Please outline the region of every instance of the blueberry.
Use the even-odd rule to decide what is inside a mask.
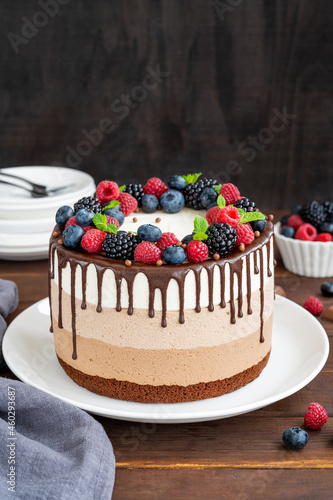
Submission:
[[[121,226],[124,222],[124,218],[125,220],[124,214],[120,211],[122,210],[118,210],[117,207],[115,207],[113,208],[104,210],[103,214],[110,216],[114,218],[119,222],[119,226]]]
[[[194,233],[191,234],[186,236],[182,239],[182,243],[187,245],[189,242],[193,240],[193,237]]]
[[[321,286],[321,290],[322,294],[326,297],[333,297],[333,282],[324,282]]]
[[[261,232],[260,233],[265,229],[266,225],[266,221],[264,220],[258,220],[250,222],[250,226],[251,225],[254,232],[257,231]]]
[[[295,232],[295,231],[292,227],[288,226],[285,226],[281,228],[281,235],[282,235],[288,238],[294,238]]]
[[[301,449],[307,444],[308,440],[308,433],[304,430],[299,427],[293,427],[288,429],[283,433],[283,437],[282,437],[284,445],[289,449],[293,450],[297,450]]]
[[[216,191],[211,187],[209,187],[204,189],[200,195],[199,200],[201,204],[205,207],[212,205],[212,203],[216,203],[217,197],[218,196]]]
[[[300,204],[296,205],[294,205],[291,210],[291,213],[292,215],[299,214],[300,210],[302,209],[302,205]]]
[[[139,227],[137,231],[139,238],[144,241],[155,242],[156,242],[161,238],[162,234],[162,233],[161,229],[156,226],[155,226],[148,224],[144,224]]]
[[[281,226],[287,225],[288,224],[288,220],[290,216],[291,215],[285,215],[281,218],[280,222]]]
[[[172,245],[164,249],[162,253],[162,259],[168,264],[176,265],[180,264],[184,262],[186,258],[186,251],[180,246],[176,245]]]
[[[210,205],[206,207],[206,210],[210,210],[208,209],[218,206],[216,201],[210,204]]]
[[[86,226],[91,224],[95,213],[87,209],[81,208],[83,209],[80,209],[76,212],[75,217],[76,222],[81,226]]]
[[[57,210],[55,219],[57,224],[59,227],[64,228],[68,220],[73,216],[74,216],[74,212],[72,208],[70,206],[64,205],[66,206],[62,206]]]
[[[170,190],[166,192],[161,196],[160,203],[163,210],[167,213],[173,214],[174,213],[178,213],[183,207],[185,203],[185,199],[182,193],[179,191],[172,189],[170,189]]]
[[[113,210],[121,211],[121,207],[120,204],[111,208]],[[107,207],[107,206],[112,202],[108,201],[103,204],[103,208]],[[105,213],[105,212],[106,211],[102,212]]]
[[[186,180],[181,176],[177,175],[173,175],[173,176],[169,178],[168,185],[170,189],[183,190],[186,186]]]
[[[72,249],[76,248],[79,245],[84,234],[84,230],[80,226],[74,225],[69,225],[68,227],[63,230],[62,236],[63,242],[65,247]]]
[[[333,223],[327,222],[326,222],[321,225],[320,226],[318,230],[319,233],[328,233],[333,234]]]
[[[159,204],[159,202],[156,196],[148,194],[145,194],[142,198],[141,203],[141,207],[144,213],[151,213],[155,212],[158,208]]]

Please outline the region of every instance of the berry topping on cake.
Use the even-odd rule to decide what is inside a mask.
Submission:
[[[208,259],[209,252],[208,247],[203,241],[197,240],[193,240],[188,243],[186,248],[188,261],[193,263],[202,262]]]
[[[194,233],[195,232],[191,233],[193,234],[187,235],[183,238],[181,242],[183,243],[181,244],[189,245],[187,244],[191,241],[193,241]]]
[[[145,194],[142,198],[141,203],[141,207],[143,212],[148,213],[153,213],[158,209],[159,205],[159,201],[156,196],[148,194]]]
[[[206,219],[209,225],[211,225],[215,222],[217,222],[216,217],[217,219],[217,215],[220,211],[220,208],[217,206],[215,206],[209,209],[208,210],[206,214]]]
[[[169,178],[168,185],[170,189],[183,190],[186,186],[186,181],[184,177],[179,175],[173,175],[173,176]]]
[[[177,265],[181,264],[185,261],[186,257],[186,252],[181,246],[177,245],[173,245],[168,247],[163,250],[162,255],[162,259],[168,264],[173,265]]]
[[[161,259],[161,255],[162,253],[160,249],[153,243],[149,241],[144,241],[139,243],[135,249],[134,254],[134,260],[138,262],[149,264],[156,264],[157,261]]]
[[[103,211],[104,215],[109,216],[117,220],[119,224],[118,228],[119,227],[123,224],[125,219],[124,215],[120,210],[115,207],[116,208],[108,208],[104,209],[103,207]]]
[[[212,187],[208,187],[204,189],[200,195],[199,200],[202,206],[206,208],[212,205],[212,204],[216,204],[216,202],[218,194],[214,188]]]
[[[107,226],[114,225],[115,225],[118,230],[120,226],[120,225],[118,220],[114,217],[107,215],[106,214],[107,223],[106,221],[107,225]]]
[[[159,200],[163,193],[164,194],[169,188],[162,181],[162,180],[156,177],[151,177],[148,181],[143,188],[143,193],[146,194],[150,194],[155,196]]]
[[[219,195],[220,193],[224,198],[227,206],[235,203],[240,199],[240,193],[237,187],[231,183],[227,183],[222,185],[219,191]]]
[[[70,249],[74,249],[80,245],[81,240],[85,233],[84,232],[83,228],[78,225],[69,225],[69,226],[65,228],[62,234],[62,238],[64,246]]]
[[[210,256],[217,254],[221,257],[227,255],[234,247],[236,243],[237,239],[237,232],[233,227],[226,223],[218,223],[214,222],[213,225],[208,227],[207,232],[208,237],[205,241],[208,247]]]
[[[317,298],[313,296],[309,296],[303,305],[304,308],[312,314],[316,316],[319,316],[322,312],[324,308],[322,302]]]
[[[283,434],[282,439],[284,444],[288,449],[293,450],[298,450],[303,448],[307,444],[308,440],[308,433],[304,430],[299,427],[293,427],[286,430]]]
[[[265,229],[266,225],[266,220],[264,219],[259,220],[251,221],[250,224],[252,228],[253,231],[259,231],[260,233]]]
[[[297,230],[295,234],[295,239],[297,239],[305,241],[313,241],[315,240],[317,235],[317,231],[315,227],[312,224],[308,223],[303,223]]]
[[[175,234],[171,232],[165,232],[164,234],[163,232],[161,238],[157,241],[156,246],[162,251],[166,248],[170,246],[175,245],[179,242],[179,240]]]
[[[288,223],[287,221],[288,226],[292,227],[295,231],[302,225],[304,224],[304,221],[299,215],[295,214],[296,215],[291,215],[288,219]]]
[[[250,224],[248,223],[243,223],[245,224],[241,224],[236,227],[237,237],[236,246],[241,244],[242,243],[246,245],[251,244],[255,238],[255,236],[252,228]]]
[[[120,204],[121,210],[125,217],[126,217],[135,211],[138,206],[138,202],[131,194],[122,192],[123,193],[120,193],[117,199],[118,200]]]
[[[67,222],[65,226],[65,228],[70,227],[68,226],[75,225],[80,226],[76,220],[75,216],[72,216]],[[94,227],[89,225],[87,226],[83,226],[82,229],[86,232],[93,228]]]
[[[121,260],[134,260],[134,251],[140,242],[139,238],[132,233],[128,233],[121,231],[116,234],[113,233],[107,234],[102,244],[102,249],[109,258]]]
[[[111,217],[104,214],[95,214],[93,220],[93,222],[96,227],[102,231],[116,234],[119,227],[119,224],[117,220]]]
[[[167,213],[173,214],[174,213],[178,213],[184,206],[185,200],[183,195],[180,191],[172,189],[170,189],[161,196],[160,201],[161,206],[163,210]]]
[[[200,201],[200,197],[202,193],[206,188],[214,186],[218,182],[213,179],[206,179],[196,180],[203,174],[199,173],[197,174],[192,174],[184,176],[187,183],[186,187],[184,188],[183,193],[185,200],[185,207],[192,208],[198,210],[205,208]]]
[[[55,219],[57,224],[59,227],[64,228],[67,222],[70,218],[74,216],[74,212],[72,208],[66,205],[61,207],[57,210]]]
[[[305,414],[304,421],[305,426],[313,430],[317,430],[321,429],[328,420],[328,416],[326,411],[323,406],[318,403],[314,402],[309,405],[307,413]]]
[[[136,183],[130,183],[123,186],[120,189],[121,192],[125,192],[131,194],[138,202],[138,206],[141,207],[141,201],[144,194],[142,184]]]
[[[309,223],[316,227],[320,226],[321,224],[325,222],[326,216],[324,211],[324,207],[316,201],[311,201],[313,202],[303,205],[301,210],[300,210],[299,214],[305,222]]]
[[[107,233],[102,231],[98,229],[90,229],[82,238],[81,243],[81,247],[85,250],[90,253],[101,253],[102,251],[102,244],[106,237]]]
[[[241,220],[240,214],[237,208],[232,206],[226,206],[228,207],[221,208],[217,214],[216,217],[216,222],[225,223],[227,223],[236,229]]]
[[[244,210],[246,212],[251,212],[258,211],[258,210],[255,205],[255,202],[249,200],[248,198],[244,197],[235,202],[234,205],[236,208],[240,208]]]
[[[78,225],[83,226],[91,225],[92,222],[94,217],[95,213],[88,209],[82,208],[77,211],[75,215],[75,219],[78,224]]]
[[[115,200],[118,198],[119,194],[119,188],[117,183],[112,181],[111,181],[106,180],[99,183],[96,189],[96,194],[101,206],[103,206],[106,202],[110,201]]]
[[[333,282],[331,282],[325,281],[321,286],[321,290],[322,294],[326,297],[333,297]]]
[[[154,226],[150,224],[144,224],[139,227],[137,231],[138,235],[141,241],[158,242],[162,235],[162,232],[160,228],[156,226]]]
[[[80,199],[79,201],[74,204],[74,210],[75,214],[79,209],[85,208],[90,210],[95,213],[100,213],[102,210],[101,205],[97,197],[96,197],[88,196],[90,197],[85,197]]]

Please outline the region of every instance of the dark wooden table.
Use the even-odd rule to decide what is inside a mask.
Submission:
[[[330,356],[322,372],[308,385],[296,394],[260,410],[237,417],[201,423],[168,425],[145,424],[126,422],[100,417],[95,417],[104,427],[113,445],[117,462],[117,472],[113,500],[186,499],[236,499],[245,500],[258,499],[309,498],[332,499],[333,492],[333,418],[319,431],[309,431],[309,441],[306,447],[299,452],[287,451],[281,441],[283,431],[292,426],[302,426],[308,404],[314,401],[320,402],[327,410],[329,415],[333,415],[333,355]],[[16,262],[0,261],[0,278],[14,280],[19,287],[20,305],[16,312],[8,318],[9,322],[26,308],[47,295],[47,262]],[[276,269],[276,283],[286,290],[288,298],[302,305],[309,295],[319,296],[327,307],[333,300],[321,297],[320,286],[324,280],[299,277],[287,272],[279,259]],[[319,319],[331,340],[333,336],[333,323]],[[14,378],[10,371],[3,375]]]

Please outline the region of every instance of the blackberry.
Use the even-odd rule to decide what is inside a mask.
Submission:
[[[111,233],[106,236],[102,244],[102,249],[106,254],[109,258],[121,260],[127,260],[125,259],[134,260],[134,251],[136,247],[141,241],[137,236],[132,233],[127,233],[122,231],[115,234]]]
[[[208,247],[210,255],[212,256],[216,253],[220,255],[220,257],[227,255],[234,247],[236,243],[237,239],[237,233],[235,229],[231,227],[228,223],[218,223],[214,222],[213,225],[208,227],[206,233],[209,237],[205,241]]]
[[[300,210],[299,214],[305,222],[309,223],[316,227],[320,226],[325,221],[326,217],[324,210],[324,206],[315,201],[311,201],[313,202],[303,205],[301,210]]]
[[[323,203],[323,209],[326,217],[325,222],[333,223],[333,203],[328,201],[327,201]]]
[[[213,179],[203,179],[189,184],[184,188],[183,193],[185,200],[185,207],[192,208],[198,210],[204,209],[204,207],[200,201],[200,195],[207,187],[211,187],[218,183]]]
[[[97,197],[94,197],[90,196],[88,197],[84,197],[77,201],[74,205],[74,213],[75,213],[79,210],[84,208],[89,210],[95,213],[101,213],[102,209]]]
[[[144,194],[143,191],[142,184],[134,183],[128,183],[130,184],[126,184],[124,190],[123,188],[123,192],[126,192],[130,194],[135,198],[136,198],[138,202],[138,206],[141,206],[141,201]]]
[[[234,205],[236,208],[240,208],[244,210],[246,212],[251,212],[258,211],[258,208],[256,208],[255,203],[255,202],[249,200],[248,198],[244,197],[234,203]]]

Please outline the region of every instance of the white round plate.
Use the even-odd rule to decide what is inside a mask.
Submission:
[[[55,212],[61,205],[66,204],[71,205],[77,201],[80,197],[92,195],[95,190],[95,184],[93,179],[88,173],[73,169],[53,166],[22,166],[2,169],[3,172],[21,176],[31,181],[48,186],[50,188],[65,186],[65,190],[47,197],[37,198],[32,198],[30,194],[26,191],[17,187],[0,183],[0,219],[15,219],[19,220],[26,219],[48,218],[54,216]],[[0,180],[11,182],[19,183],[20,181],[3,176],[2,177],[0,172]]]
[[[43,260],[48,258],[49,248],[49,244],[38,246],[28,248],[17,248],[4,249],[4,250],[0,248],[0,259],[4,260],[19,261],[28,261]]]
[[[45,218],[31,219],[26,220],[23,224],[21,220],[5,219],[0,219],[0,237],[5,233],[10,234],[11,236],[18,233],[18,224],[20,234],[43,233],[47,232],[51,233],[55,225],[55,217],[53,213],[52,217]]]
[[[289,300],[277,295],[274,310],[273,333],[273,342],[270,360],[259,378],[242,388],[227,395],[196,402],[171,404],[146,404],[122,401],[100,396],[78,386],[67,376],[58,363],[54,348],[53,337],[49,330],[50,323],[48,299],[43,299],[21,313],[9,326],[3,340],[3,353],[8,366],[16,376],[25,382],[65,401],[94,414],[123,420],[144,422],[167,423],[184,423],[213,420],[238,415],[261,408],[284,398],[298,391],[310,382],[322,369],[327,359],[329,351],[329,342],[325,331],[318,321],[302,307]]]

